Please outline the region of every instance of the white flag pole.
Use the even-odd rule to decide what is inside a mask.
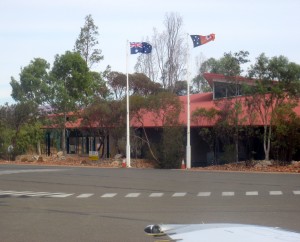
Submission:
[[[187,80],[187,137],[186,156],[186,168],[189,169],[191,168],[191,154],[190,135],[190,92],[189,73],[189,46],[188,42],[189,34],[187,34],[187,51],[186,58],[187,72],[186,76]]]
[[[126,130],[127,128],[127,136],[126,134],[127,139],[126,144],[126,161],[127,167],[131,167],[130,160],[130,130],[129,107],[129,81],[128,68],[129,52],[128,54],[129,46],[129,42],[127,39],[126,44],[126,107],[127,117],[126,121],[127,125]]]

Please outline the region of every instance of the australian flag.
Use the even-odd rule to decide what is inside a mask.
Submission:
[[[211,34],[206,36],[196,35],[191,35],[191,36],[193,43],[194,47],[196,47],[207,43],[211,41],[214,41],[215,37],[215,34]]]
[[[152,47],[149,43],[145,42],[130,42],[130,46],[131,54],[143,53],[146,54],[151,53],[152,49]]]

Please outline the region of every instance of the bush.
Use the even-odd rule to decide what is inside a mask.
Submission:
[[[181,127],[165,127],[163,130],[162,138],[160,142],[160,147],[158,148],[159,156],[158,154],[159,160],[159,164],[158,164],[160,168],[170,169],[173,168],[180,168],[181,164],[181,161],[184,154],[184,149],[183,142],[184,144],[183,136],[184,138],[183,132],[183,128]]]

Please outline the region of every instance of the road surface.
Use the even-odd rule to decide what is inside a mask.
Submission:
[[[108,169],[71,167],[0,165],[0,241],[33,241],[154,241],[154,239],[145,235],[143,230],[146,225],[156,223],[240,223],[279,227],[290,230],[300,232],[300,176],[296,174],[281,174],[189,171],[175,170],[131,169],[114,168]]]

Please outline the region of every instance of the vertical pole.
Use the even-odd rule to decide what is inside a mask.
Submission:
[[[129,83],[128,66],[128,59],[129,52],[128,54],[129,47],[129,43],[127,39],[126,46],[126,105],[127,119],[127,132],[126,153],[126,159],[127,167],[131,167],[130,162],[130,126],[129,121],[130,123],[129,114]]]
[[[186,168],[189,169],[191,168],[191,154],[190,135],[190,93],[189,74],[189,49],[188,40],[189,34],[187,34],[187,51],[186,58],[187,72],[186,76],[187,80],[187,137],[186,156]]]

